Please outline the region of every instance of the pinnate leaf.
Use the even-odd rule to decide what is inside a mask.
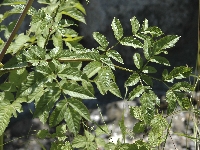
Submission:
[[[65,118],[65,114],[67,111],[67,109],[68,103],[66,99],[62,100],[61,100],[57,103],[55,108],[51,114],[49,120],[49,125],[52,127],[56,126],[58,124]]]
[[[123,59],[122,59],[120,54],[115,50],[109,50],[106,54],[107,56],[115,60],[116,61],[121,63],[124,64],[123,61]]]
[[[169,61],[165,58],[160,56],[155,56],[151,58],[150,61],[153,62],[161,64],[168,66],[170,66],[170,65]]]
[[[85,73],[88,77],[89,78],[90,78],[96,74],[97,72],[98,74],[98,72],[101,68],[102,67],[102,63],[101,63],[97,61],[92,61],[94,62],[91,62],[88,64],[83,68],[83,73]]]
[[[135,16],[134,17],[130,19],[132,28],[132,33],[135,34],[138,32],[140,26],[139,22]]]
[[[156,73],[157,71],[154,67],[150,66],[145,66],[142,71],[144,73]]]
[[[125,86],[133,86],[137,84],[139,82],[140,78],[139,74],[137,73],[133,73],[127,80],[125,83]]]
[[[122,45],[129,46],[136,48],[142,48],[143,46],[143,44],[138,40],[131,36],[129,37],[124,37],[120,42]]]
[[[44,94],[39,100],[36,104],[36,109],[34,113],[34,117],[39,117],[41,122],[45,123],[47,121],[49,114],[49,113],[53,108],[55,104],[55,102],[59,99],[61,92],[59,88],[53,87],[55,88],[50,89],[50,87],[46,93],[44,93]]]
[[[173,47],[178,40],[179,40],[180,36],[174,35],[168,35],[160,39],[154,43],[153,50],[154,50],[156,55],[159,54],[165,50],[165,49]]]
[[[109,43],[106,39],[106,37],[98,32],[94,32],[93,35],[93,37],[100,45],[101,46],[105,49],[106,49]]]
[[[88,90],[84,88],[83,87],[78,85],[79,84],[73,84],[75,83],[66,82],[68,83],[64,83],[62,87],[64,93],[67,94],[72,97],[75,97],[83,99],[94,99],[94,95]]]
[[[164,80],[168,82],[173,82],[174,79],[182,79],[188,77],[192,72],[192,68],[190,68],[185,66],[181,66],[179,67],[175,67],[167,76],[167,73],[164,77]]]
[[[176,102],[177,102],[178,97],[177,96],[172,90],[168,90],[166,94],[166,100],[168,104],[167,111],[168,114],[170,114],[174,111],[177,106]]]
[[[123,34],[123,29],[121,24],[119,20],[120,19],[114,18],[111,25],[112,27],[112,29],[114,33],[115,38],[118,40],[120,40],[122,38]]]
[[[146,91],[144,90],[150,89],[150,87],[146,86],[138,85],[137,87],[132,90],[129,94],[129,98],[127,99],[131,100],[129,99],[133,100],[134,98],[138,97]]]
[[[68,99],[68,101],[69,105],[73,108],[72,109],[78,113],[80,114],[78,115],[80,115],[88,121],[92,121],[90,119],[90,115],[88,110],[86,106],[79,100],[75,98],[70,98],[72,99]]]
[[[144,34],[150,34],[154,37],[155,35],[157,37],[162,35],[163,33],[160,28],[159,28],[155,26],[151,27],[148,27],[144,32]]]
[[[142,81],[143,81],[148,85],[153,86],[153,82],[151,78],[152,77],[147,76],[149,75],[143,74],[141,76]]]
[[[143,61],[139,53],[135,53],[133,56],[133,60],[135,65],[138,69],[141,69],[143,65]]]
[[[74,111],[72,107],[67,107],[66,111],[64,115],[64,119],[66,122],[68,128],[70,132],[74,133],[75,137],[77,135],[80,129],[80,124],[81,116],[77,113],[79,112]]]

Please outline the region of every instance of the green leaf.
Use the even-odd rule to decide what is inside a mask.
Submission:
[[[87,140],[85,136],[77,135],[74,139],[72,144],[73,148],[82,148],[86,147],[87,142],[85,141]]]
[[[133,86],[137,84],[139,82],[140,78],[140,77],[138,73],[134,73],[126,80],[125,84],[125,88],[127,86]]]
[[[25,35],[22,33],[18,35],[13,43],[12,42],[8,49],[6,53],[10,53],[14,54],[18,52],[23,47],[25,43],[29,41],[29,39],[30,39],[28,35]]]
[[[75,137],[77,135],[80,129],[80,125],[81,117],[78,113],[79,112],[74,111],[72,107],[67,107],[66,111],[64,115],[64,119],[67,125],[68,129],[70,132],[74,133]]]
[[[105,147],[106,142],[103,138],[97,137],[95,138],[95,142],[97,145],[97,147]]]
[[[146,91],[144,90],[150,89],[150,87],[146,86],[138,85],[137,87],[132,90],[129,94],[129,98],[127,99],[131,100],[129,99],[133,100],[134,98],[138,97]]]
[[[120,40],[122,38],[123,34],[123,29],[121,24],[119,20],[120,19],[118,19],[114,17],[114,18],[111,25],[112,27],[112,29],[114,33],[115,38],[118,40]]]
[[[37,137],[41,139],[44,139],[48,137],[49,135],[50,137],[50,134],[48,130],[46,129],[41,129],[43,130],[39,130],[37,133]]]
[[[168,75],[168,70],[166,69],[164,69],[162,74],[162,78],[164,81],[167,77]]]
[[[171,90],[168,90],[166,94],[166,100],[168,104],[167,109],[167,113],[169,114],[173,113],[173,112],[177,106],[177,102],[176,104],[178,98],[177,97],[175,93]]]
[[[18,114],[19,113],[23,112],[23,111],[21,103],[23,103],[27,101],[27,99],[25,98],[17,98],[12,104],[11,106],[13,110],[13,115],[16,119]],[[5,98],[6,100],[6,96],[5,94]]]
[[[132,28],[132,32],[134,36],[138,31],[140,26],[139,22],[135,16],[134,17],[130,19]]]
[[[117,150],[115,149],[117,145],[113,144],[115,143],[110,142],[108,143],[106,143],[105,148],[104,146],[105,150]]]
[[[134,37],[130,36],[131,37],[125,37],[121,40],[120,41],[120,42],[122,45],[134,47],[135,49],[138,48],[143,48],[143,44],[138,40],[137,41]]]
[[[152,128],[149,133],[148,138],[148,142],[149,140],[150,145],[154,147],[159,145],[163,142],[164,142],[167,137],[166,138],[167,132],[165,132],[166,128],[167,130],[168,124],[166,120],[162,115],[159,114],[155,116],[151,121],[150,125]]]
[[[143,61],[139,53],[135,53],[133,56],[133,60],[135,65],[138,69],[141,69],[143,65]]]
[[[153,91],[149,90],[149,91],[144,93],[141,97],[140,99],[142,112],[143,118],[145,123],[148,124],[149,124],[152,119],[153,119],[155,112],[155,105],[158,105],[159,107],[160,101],[158,97],[157,97]]]
[[[83,13],[78,10],[74,8],[75,9],[73,9],[66,11],[62,11],[61,13],[71,17],[72,18],[81,22],[86,23],[85,20]]]
[[[110,50],[106,52],[106,55],[111,58],[112,58],[116,61],[122,64],[124,64],[123,61],[123,59],[122,59],[120,54],[115,50]]]
[[[40,86],[38,87],[32,92],[28,95],[27,103],[30,103],[34,101],[35,99],[36,104],[38,102],[40,98],[44,93],[45,92],[44,87]]]
[[[46,40],[42,35],[39,35],[35,38],[37,38],[37,45],[42,48],[44,48]]]
[[[184,66],[179,66],[181,67],[176,67],[167,75],[165,75],[164,80],[168,82],[173,82],[174,78],[177,79],[182,79],[188,77],[189,77],[189,76],[192,72],[192,68],[191,68]]]
[[[179,82],[175,84],[171,87],[171,90],[176,91],[182,92],[180,91],[188,92],[188,93],[192,91],[194,91],[194,86],[189,83],[184,81],[185,82]]]
[[[63,45],[62,36],[61,35],[57,33],[58,34],[52,35],[53,45],[55,46],[54,50],[56,47],[58,51],[59,50],[63,49]],[[52,51],[52,50],[51,49],[51,51]]]
[[[93,99],[95,98],[93,94],[88,90],[84,88],[83,87],[73,83],[67,82],[68,83],[64,83],[62,87],[64,93],[69,95],[70,96],[79,98],[84,99]]]
[[[151,58],[150,61],[153,62],[161,64],[168,66],[170,66],[170,65],[169,61],[165,58],[160,56],[155,56]]]
[[[49,120],[49,125],[52,127],[56,126],[58,124],[65,118],[65,114],[67,110],[68,102],[65,98],[64,100],[61,100],[57,103],[55,108],[51,114]]]
[[[102,56],[100,59],[102,62],[103,63],[105,64],[114,70],[115,70],[115,66],[114,65],[110,59],[110,58],[106,56]]]
[[[47,79],[47,78],[43,76],[43,75],[36,72],[30,72],[28,76],[27,77],[26,81],[22,83],[22,85],[18,91],[18,94],[16,94],[20,96],[18,97],[28,96],[38,90],[36,89],[42,87],[44,87],[42,86],[46,83]]]
[[[93,37],[100,45],[101,46],[106,50],[106,48],[107,48],[109,43],[104,35],[103,35],[98,32],[94,32],[93,35]]]
[[[86,89],[88,89],[94,96],[95,93],[94,88],[91,82],[85,81],[87,80],[82,80],[82,86]]]
[[[86,15],[86,13],[85,9],[81,3],[75,3],[75,7],[79,10]]]
[[[110,87],[113,82],[115,82],[115,77],[111,69],[109,68],[102,68],[98,73],[97,77],[94,79],[95,83],[96,83],[97,87],[102,95],[106,94],[109,89],[110,91]]]
[[[15,1],[11,0],[4,0],[2,4],[0,5],[19,5],[20,4],[25,5],[27,1],[25,0],[19,0]]]
[[[84,130],[85,135],[89,142],[90,140],[90,142],[94,141],[95,137],[94,135],[86,130]]]
[[[0,130],[0,135],[4,135],[3,134],[10,121],[11,115],[12,117],[13,108],[11,106],[10,102],[7,100],[0,100],[0,107],[1,105],[0,114],[0,125],[1,123]],[[4,93],[0,93],[2,97],[3,96],[4,97],[2,94]]]
[[[55,103],[60,97],[61,92],[59,88],[53,87],[55,88],[50,89],[50,87],[47,92],[42,95],[42,96],[36,104],[36,108],[34,113],[34,117],[39,117],[41,122],[46,123],[47,120],[50,112],[53,108],[55,104]]]
[[[27,74],[27,70],[24,68],[20,69],[19,69],[11,71],[9,75],[9,82],[15,84],[13,85],[19,86],[25,79],[26,81]]]
[[[83,69],[83,73],[85,73],[88,77],[89,78],[90,78],[96,74],[97,72],[98,74],[98,72],[101,68],[102,67],[102,63],[96,61],[92,61],[94,62],[91,62],[84,67]]]
[[[0,86],[0,89],[4,91],[15,92],[16,90],[15,86],[14,85],[14,84],[6,82],[4,84],[3,82]]]
[[[120,98],[122,98],[121,93],[116,83],[115,82],[111,82],[113,83],[110,83],[110,86],[109,91],[116,96]]]
[[[142,71],[144,73],[156,73],[157,71],[154,67],[150,66],[145,66]]]
[[[148,38],[145,38],[143,47],[144,51],[144,55],[147,60],[149,60],[152,55],[151,45],[152,47],[151,42],[152,41]]]
[[[153,86],[153,82],[151,78],[152,77],[147,76],[149,75],[143,74],[141,76],[142,81],[143,81],[148,85]]]
[[[156,55],[161,54],[159,53],[163,52],[164,49],[165,51],[165,49],[173,47],[178,40],[179,40],[180,36],[174,35],[168,35],[160,39],[154,43],[153,50],[154,50]]]
[[[159,28],[155,26],[151,27],[148,27],[144,32],[144,34],[150,34],[154,37],[157,37],[163,35],[163,33],[160,28]]]
[[[65,141],[67,137],[66,136],[66,132],[67,132],[66,128],[66,124],[60,124],[62,125],[58,125],[56,128],[56,133],[55,133],[57,138],[58,138],[59,141]]]
[[[140,133],[144,132],[146,126],[145,126],[144,122],[138,122],[134,125],[133,130],[133,132],[136,133]]]
[[[72,99],[68,99],[69,104],[74,110],[75,111],[78,113],[84,118],[88,121],[92,121],[90,119],[90,115],[88,109],[87,108],[81,101],[74,98],[70,98]]]
[[[145,17],[145,21],[144,19],[142,26],[144,32],[145,31],[148,29],[148,21]]]
[[[192,106],[192,104],[187,96],[186,98],[184,93],[184,97],[178,99],[178,102],[182,109],[185,110],[189,110]]]
[[[58,72],[58,77],[62,78],[60,79],[65,79],[65,78],[77,81],[79,81],[84,80],[82,78],[83,74],[82,73],[78,68],[74,68],[70,67],[69,68],[65,67],[65,69]]]
[[[44,60],[45,58],[46,50],[41,48],[42,47],[37,46],[33,46],[31,47],[26,51],[23,52],[23,54],[25,57],[27,62],[33,63],[32,64],[33,66],[37,66],[39,64],[40,60]]]
[[[100,136],[104,134],[109,135],[110,135],[110,132],[107,125],[101,125],[101,126],[96,128],[95,131],[96,136]],[[100,129],[100,127],[101,127],[101,128]],[[103,130],[102,131],[102,129],[103,129]]]

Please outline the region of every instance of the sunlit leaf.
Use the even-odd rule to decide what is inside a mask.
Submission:
[[[174,35],[168,35],[160,39],[154,43],[153,50],[154,50],[156,55],[159,54],[165,50],[165,49],[173,47],[178,40],[179,40],[180,36]]]
[[[136,17],[134,17],[130,19],[132,28],[132,33],[135,34],[136,34],[139,29],[140,25],[139,22]]]
[[[145,66],[142,71],[144,73],[156,73],[157,71],[154,67],[150,66]]]
[[[111,58],[118,62],[123,63],[121,64],[125,64],[123,62],[123,59],[122,59],[120,54],[115,50],[108,50],[110,51],[106,52],[106,55]]]
[[[121,24],[119,20],[120,19],[114,18],[111,25],[112,27],[112,29],[114,33],[115,38],[118,40],[120,40],[122,38],[123,34],[123,29]]]
[[[142,48],[143,46],[143,45],[140,41],[135,38],[131,36],[130,37],[126,37],[122,38],[122,40],[120,42],[122,45],[129,46],[136,48]]]
[[[83,73],[87,73],[85,74],[89,77],[87,78],[90,78],[96,74],[97,72],[98,74],[98,72],[101,68],[102,67],[102,63],[96,61],[92,61],[94,62],[91,62],[84,67],[83,69]]]
[[[137,73],[133,73],[127,80],[125,83],[125,86],[133,86],[137,84],[139,82],[140,78],[139,74]]]
[[[133,56],[133,60],[135,65],[138,69],[141,69],[143,65],[143,61],[139,53],[135,53]]]
[[[69,95],[70,96],[79,98],[84,99],[94,99],[94,95],[88,90],[84,88],[83,87],[73,83],[67,82],[68,83],[64,83],[62,87],[64,93]]]
[[[151,58],[150,61],[153,62],[161,64],[168,66],[170,66],[170,65],[169,61],[165,58],[160,56],[155,56]]]
[[[100,45],[101,46],[105,49],[106,49],[109,43],[106,38],[105,36],[98,32],[94,32],[93,35],[93,37]]]

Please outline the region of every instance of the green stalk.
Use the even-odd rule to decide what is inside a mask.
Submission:
[[[0,137],[0,150],[3,150],[3,133]]]

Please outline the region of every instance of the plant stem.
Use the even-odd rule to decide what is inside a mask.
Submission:
[[[3,150],[3,133],[0,137],[0,150]]]
[[[0,62],[1,62],[7,50],[14,38],[22,23],[30,7],[31,7],[34,0],[29,0],[26,5],[24,10],[23,11],[16,24],[10,36],[3,49],[1,52],[0,57]]]

